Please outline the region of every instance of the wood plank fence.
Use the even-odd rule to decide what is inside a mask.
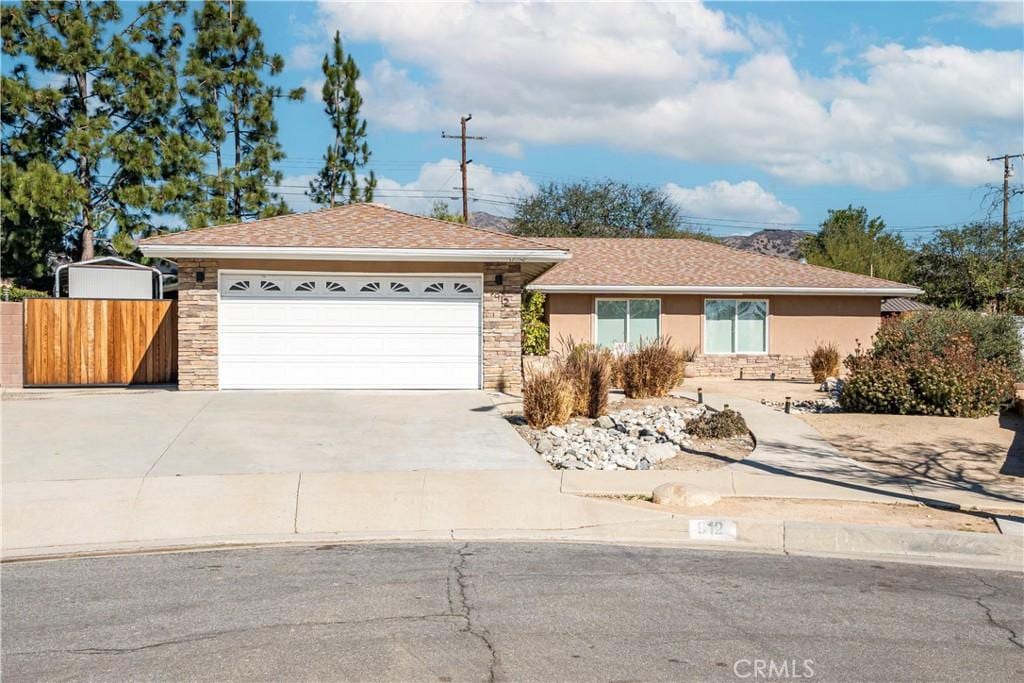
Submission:
[[[28,299],[25,303],[24,365],[25,386],[116,385],[171,383],[177,380],[177,302],[168,300]]]

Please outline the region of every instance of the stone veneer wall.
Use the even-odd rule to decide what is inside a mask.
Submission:
[[[23,302],[0,302],[0,386],[7,388],[21,388],[23,384],[23,337],[24,331]]]
[[[178,381],[180,390],[218,390],[218,339],[217,282],[218,260],[179,259]],[[483,385],[485,389],[493,389],[520,394],[522,386],[521,333],[520,321],[521,297],[524,281],[520,264],[488,263],[483,266],[484,284],[482,319],[483,331]],[[195,279],[197,270],[205,270],[205,281],[199,284]],[[502,284],[497,284],[497,275],[502,276]]]
[[[791,356],[768,354],[766,355],[699,355],[693,363],[697,376],[725,376],[738,377],[742,368],[744,377],[753,378],[766,378],[775,373],[777,379],[801,378],[811,378],[809,358],[805,356]]]
[[[218,370],[218,304],[217,283],[218,262],[214,260],[178,259],[178,385],[180,390],[215,390],[219,389]],[[203,270],[206,275],[203,283],[196,282],[196,270]]]
[[[522,390],[521,311],[521,298],[524,285],[524,277],[519,264],[489,263],[484,265],[484,288],[482,317],[483,337],[483,388],[502,391],[518,395]],[[503,276],[500,286],[496,281],[498,275]]]

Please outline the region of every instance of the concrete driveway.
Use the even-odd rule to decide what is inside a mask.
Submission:
[[[29,481],[299,472],[544,469],[548,468],[502,417],[487,394],[477,391],[427,392],[240,392],[194,393],[171,391],[128,392],[115,390],[71,393],[48,392],[40,397],[29,392],[4,398],[2,408],[3,479],[8,482]]]

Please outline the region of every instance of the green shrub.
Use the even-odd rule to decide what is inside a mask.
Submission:
[[[1018,377],[1023,377],[1024,367],[1021,354],[1021,341],[1014,317],[1002,314],[985,314],[973,311],[934,310],[910,313],[884,322],[875,337],[871,354],[905,360],[912,354],[919,353],[939,355],[958,339],[966,336],[972,342],[977,360],[994,361],[1007,367]]]
[[[0,292],[0,300],[15,302],[30,298],[42,298],[51,297],[50,293],[37,290],[29,289],[11,285],[5,285]]]
[[[814,381],[818,383],[823,383],[827,377],[838,377],[840,369],[840,357],[838,346],[833,342],[827,342],[823,343],[819,342],[813,351],[810,358],[810,365]]]
[[[933,339],[927,336],[913,337],[907,334],[913,327],[886,324],[880,331],[874,347],[866,353],[859,352],[847,358],[845,362],[849,372],[839,401],[844,410],[859,412],[974,417],[989,415],[1012,396],[1014,372],[999,360],[982,358],[968,331],[949,338],[945,347],[937,350],[932,346]]]
[[[573,344],[570,339],[570,345],[562,363],[562,372],[573,388],[574,396],[573,414],[595,418],[605,413],[608,405],[608,395],[612,382],[614,358],[609,350],[590,344]]]
[[[732,438],[748,434],[749,430],[741,414],[731,409],[726,409],[716,412],[706,412],[694,419],[686,422],[686,431],[697,438],[708,439],[717,439]]]
[[[549,351],[549,325],[543,321],[544,302],[545,298],[542,292],[527,292],[523,294],[521,313],[522,337],[522,351],[524,355],[547,355]]]
[[[664,397],[683,380],[685,362],[683,354],[673,348],[669,338],[660,337],[650,342],[641,342],[635,350],[622,357],[620,361],[622,380],[622,387],[626,396],[630,398]]]
[[[523,389],[523,405],[524,417],[529,425],[542,430],[548,426],[565,424],[571,416],[574,403],[574,395],[572,387],[560,368],[552,370],[535,371],[528,374],[525,379]]]

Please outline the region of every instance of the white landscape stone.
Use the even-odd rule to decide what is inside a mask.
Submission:
[[[646,406],[640,409],[624,409],[601,416],[590,425],[574,422],[564,426],[551,426],[542,432],[533,432],[530,441],[546,461],[556,467],[566,469],[627,470],[646,469],[679,455],[679,447],[692,445],[692,438],[685,430],[687,421],[704,414],[704,407],[680,409],[674,406]]]

